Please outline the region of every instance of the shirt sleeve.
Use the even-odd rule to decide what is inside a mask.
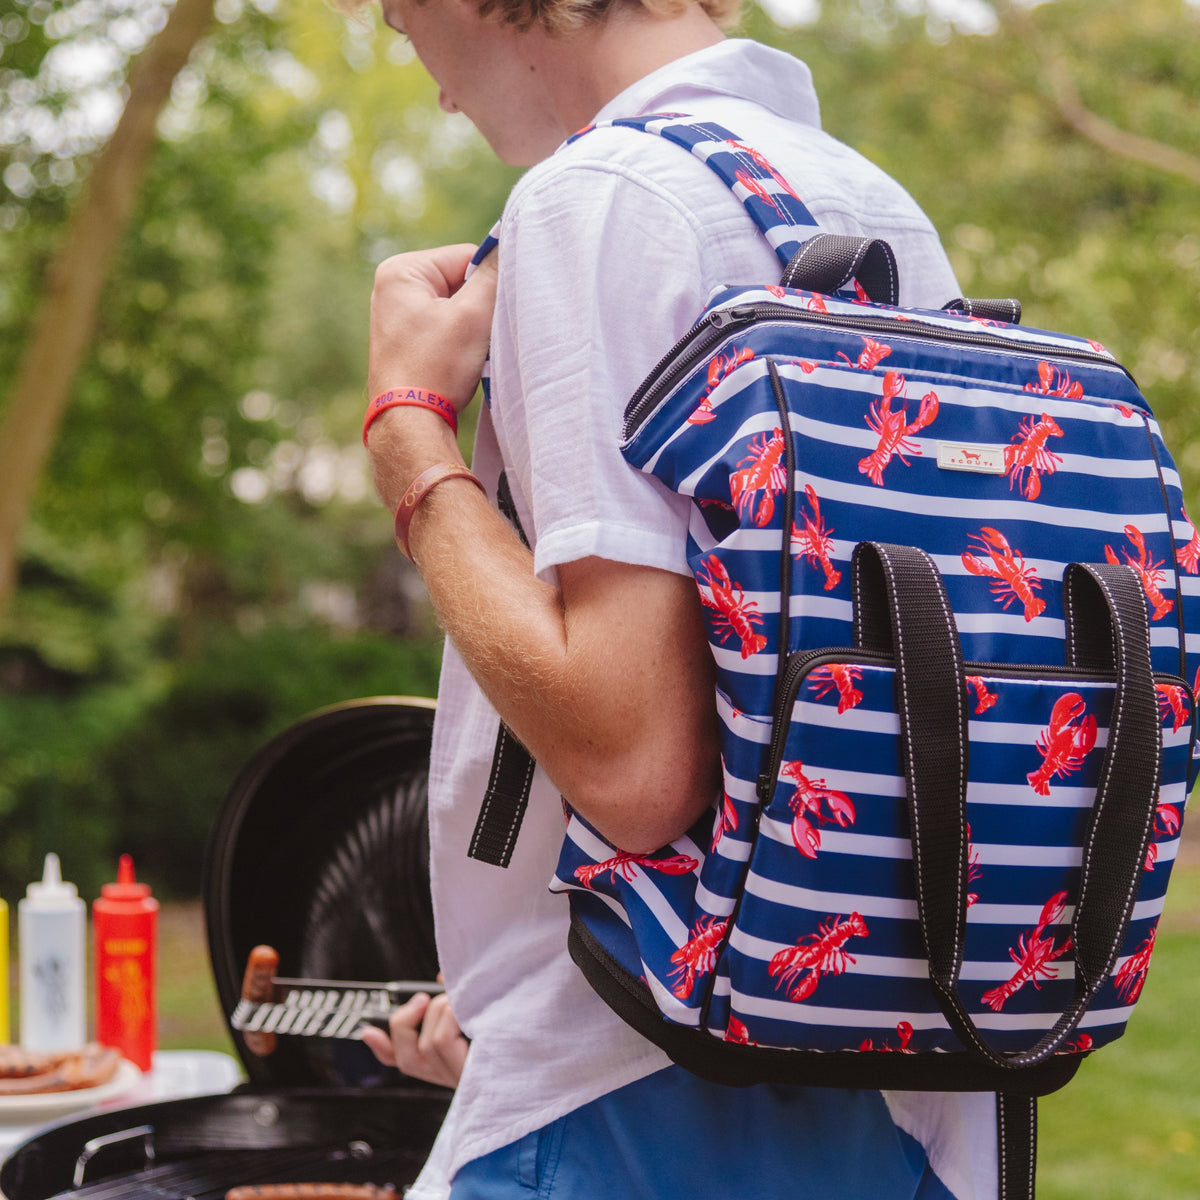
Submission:
[[[691,503],[628,465],[620,454],[624,407],[644,377],[697,318],[705,301],[702,236],[693,219],[661,186],[631,170],[583,163],[560,169],[516,195],[502,223],[498,312],[493,335],[493,418],[505,460],[531,514],[536,574],[552,581],[557,565],[591,556],[689,574],[684,552]]]

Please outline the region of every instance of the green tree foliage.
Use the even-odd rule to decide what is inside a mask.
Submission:
[[[135,846],[157,887],[193,890],[203,830],[246,754],[306,710],[376,690],[432,693],[437,645],[413,577],[389,543],[386,518],[372,501],[359,441],[367,306],[374,264],[389,253],[437,242],[478,240],[499,213],[516,173],[498,165],[462,117],[447,117],[406,41],[383,29],[373,5],[349,19],[316,0],[217,0],[217,26],[176,82],[137,213],[103,298],[100,324],[25,535],[18,597],[0,640],[0,890],[12,898],[52,847],[84,884],[108,873],[118,850]],[[809,23],[787,29],[748,7],[745,31],[804,57],[816,76],[826,128],[899,177],[935,219],[967,295],[1018,295],[1029,323],[1079,332],[1107,344],[1146,387],[1191,490],[1200,459],[1196,374],[1200,364],[1200,205],[1193,180],[1104,145],[1064,108],[1064,80],[1101,125],[1192,159],[1200,155],[1200,11],[1185,0],[1054,0],[1036,5],[930,0],[793,2]],[[100,120],[133,55],[165,17],[167,0],[0,0],[0,395],[5,391],[38,299],[44,269],[108,126]]]

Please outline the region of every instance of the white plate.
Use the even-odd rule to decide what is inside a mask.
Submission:
[[[142,1078],[142,1072],[130,1061],[122,1059],[112,1077],[101,1085],[90,1088],[25,1095],[0,1096],[0,1123],[15,1123],[30,1124],[47,1120],[57,1115],[70,1113],[120,1096],[132,1089]]]

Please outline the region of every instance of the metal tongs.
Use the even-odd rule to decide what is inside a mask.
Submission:
[[[274,1051],[276,1035],[282,1035],[360,1040],[365,1024],[387,1030],[390,1011],[420,991],[432,995],[445,991],[441,983],[430,981],[369,982],[292,978],[275,976],[280,956],[272,947],[256,946],[250,953],[243,982],[242,995],[230,1018],[232,1028],[241,1032],[248,1051],[263,1057]]]

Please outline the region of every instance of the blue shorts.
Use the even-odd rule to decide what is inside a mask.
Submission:
[[[879,1092],[772,1086],[730,1088],[708,1083],[673,1066],[609,1094],[504,1147],[463,1166],[455,1177],[449,1200],[594,1200],[598,1197],[619,1197],[623,1200],[891,1200],[954,1200],[928,1165],[922,1145],[895,1126]]]

